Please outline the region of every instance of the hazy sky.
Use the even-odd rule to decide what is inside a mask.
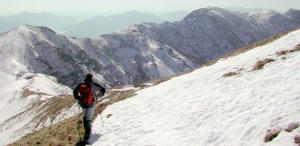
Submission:
[[[14,14],[18,14],[24,12],[45,12],[62,15],[66,15],[73,16],[87,14],[96,16],[101,15],[106,16],[114,14],[121,14],[133,10],[144,12],[152,12],[159,15],[160,14],[171,12],[179,10],[191,11],[202,8],[210,6],[221,7],[221,8],[228,7],[235,7],[258,8],[263,8],[274,9],[280,12],[286,12],[289,8],[300,9],[300,0],[0,0],[0,16],[6,16]]]

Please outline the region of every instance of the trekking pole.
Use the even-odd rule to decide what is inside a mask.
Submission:
[[[102,115],[101,116],[102,112],[100,113],[100,117],[101,117],[102,123],[104,128],[104,122],[103,121]],[[102,111],[104,111],[102,110]],[[100,104],[101,105],[101,104]],[[101,107],[101,106],[100,107]]]
[[[100,116],[102,121],[103,126],[100,131],[101,134],[103,127],[104,129],[104,124],[101,113],[100,112]]]
[[[100,114],[100,115],[102,122],[104,128],[104,124],[101,113]]]

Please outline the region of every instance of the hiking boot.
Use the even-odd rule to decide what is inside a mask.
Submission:
[[[83,121],[85,133],[84,136],[84,140],[88,140],[90,138],[91,130],[91,124],[92,126],[91,122],[93,121],[89,120],[85,120],[87,119],[84,117],[84,121]]]
[[[84,134],[84,138],[82,138],[86,141],[90,138],[90,134]]]

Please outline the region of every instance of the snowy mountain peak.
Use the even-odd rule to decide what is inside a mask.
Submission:
[[[210,6],[210,7],[203,8],[196,10],[193,11],[183,19],[191,19],[196,18],[201,16],[212,15],[209,13],[214,12],[219,13],[230,12],[227,10],[216,7],[214,7]]]
[[[220,8],[216,7],[206,7],[208,8],[204,8],[197,10],[196,10],[190,13],[185,19],[194,19],[210,16],[215,17],[219,15],[226,18],[231,17],[233,16],[231,15],[236,15],[240,17],[244,17],[246,13],[244,13],[236,12]],[[258,15],[264,17],[271,17],[275,15],[280,15],[279,13],[269,10],[261,10],[257,11],[254,11],[250,13],[249,12],[249,16]]]
[[[48,39],[48,37],[50,37],[54,35],[56,35],[60,36],[60,35],[51,29],[47,27],[41,26],[24,25],[20,25],[20,26],[12,30],[7,32],[0,36],[4,36],[8,38],[11,37],[15,37],[13,36],[8,36],[10,35],[14,35],[18,34],[24,36],[25,38],[29,38],[33,36],[31,35],[35,36],[44,37],[42,38]]]
[[[30,30],[29,25],[21,25],[15,29],[12,30],[19,31],[23,31],[24,30],[29,31]]]
[[[12,37],[12,35],[25,33],[26,32],[30,31],[30,29],[26,26],[28,25],[21,25],[15,28],[0,35],[0,38],[8,39],[8,38]]]
[[[285,13],[295,13],[293,12],[299,13],[300,10],[291,8]]]
[[[293,9],[289,9],[288,11],[284,13],[286,15],[290,17],[299,21],[300,23],[300,10]]]
[[[258,11],[254,11],[249,13],[249,15],[253,15],[257,14],[262,15],[269,15],[280,14],[270,10],[260,10]]]

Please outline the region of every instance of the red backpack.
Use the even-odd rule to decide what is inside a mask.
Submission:
[[[81,100],[80,98],[83,107],[91,107],[94,101],[93,100],[92,85],[90,84],[82,83],[80,86],[80,90]]]

